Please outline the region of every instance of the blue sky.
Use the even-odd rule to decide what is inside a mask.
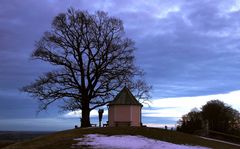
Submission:
[[[53,105],[46,111],[36,114],[38,105],[37,101],[22,93],[17,90],[33,81],[41,74],[51,69],[50,66],[38,61],[34,61],[30,59],[31,52],[33,51],[35,42],[40,39],[44,32],[50,29],[52,18],[61,12],[65,12],[70,7],[82,10],[86,10],[92,13],[98,10],[106,11],[110,16],[114,16],[123,19],[126,35],[135,41],[137,50],[135,53],[136,59],[136,64],[146,71],[146,80],[153,86],[151,107],[146,106],[143,110],[143,122],[152,126],[173,125],[180,116],[195,107],[199,108],[208,101],[214,99],[219,99],[233,106],[234,109],[240,110],[240,68],[240,0],[204,0],[199,1],[179,0],[153,0],[149,1],[141,0],[123,0],[119,1],[109,0],[93,0],[90,2],[87,0],[26,0],[22,1],[16,0],[0,0],[0,114],[0,130],[59,130],[71,128],[75,125],[79,123],[78,114],[58,111],[58,104]],[[93,111],[92,118],[93,122],[96,122],[96,111]]]

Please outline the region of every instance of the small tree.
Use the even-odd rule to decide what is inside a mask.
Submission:
[[[203,127],[202,123],[203,124],[201,112],[195,108],[192,111],[187,114],[182,116],[181,120],[178,121],[178,125],[177,130],[184,132],[190,133],[194,133],[197,130],[199,130],[203,128],[202,125]]]
[[[148,86],[143,79],[143,74],[141,70],[134,65],[134,57],[133,53],[135,49],[134,42],[130,39],[125,37],[122,21],[116,18],[108,16],[105,12],[99,11],[94,14],[90,14],[85,11],[76,11],[70,8],[67,13],[62,13],[55,17],[52,23],[52,30],[46,32],[39,42],[37,42],[36,47],[32,55],[32,58],[41,60],[52,64],[56,69],[41,76],[34,82],[27,86],[23,87],[22,91],[29,93],[40,101],[40,110],[46,109],[48,106],[56,101],[60,100],[64,101],[64,105],[61,107],[65,110],[82,110],[81,123],[82,128],[90,126],[90,119],[89,117],[90,111],[98,107],[105,105],[126,85],[139,99],[149,99],[149,91],[151,87]]]

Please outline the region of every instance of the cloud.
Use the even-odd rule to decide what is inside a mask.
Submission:
[[[160,109],[162,108],[155,110],[147,109],[143,109],[142,111],[142,115],[146,117],[152,117],[156,118],[161,117],[181,117],[185,111],[185,109],[180,107],[175,107],[177,108],[168,108]]]
[[[126,31],[126,35],[136,41],[137,50],[136,55],[137,59],[136,64],[142,67],[147,73],[146,80],[153,85],[154,89],[152,94],[156,98],[168,97],[191,96],[213,94],[238,90],[240,73],[238,66],[240,57],[239,50],[240,45],[239,40],[239,2],[234,0],[224,1],[209,1],[205,0],[201,1],[170,0],[166,1],[147,1],[141,0],[137,2],[132,0],[128,1],[116,1],[108,0],[104,1],[94,0],[90,6],[87,0],[65,1],[52,1],[44,0],[37,3],[33,0],[29,0],[20,3],[16,0],[10,1],[4,0],[0,2],[2,8],[0,12],[1,17],[0,38],[0,54],[4,55],[0,62],[1,79],[4,83],[0,87],[3,88],[12,86],[16,88],[29,83],[42,73],[51,69],[49,66],[39,62],[27,61],[34,47],[34,41],[39,40],[44,31],[50,30],[51,21],[55,15],[61,12],[65,12],[71,6],[81,10],[87,10],[91,12],[98,10],[103,10],[109,12],[109,15],[116,16],[123,20]],[[36,11],[30,13],[30,8]],[[221,80],[226,80],[222,84]],[[16,86],[14,82],[19,82]]]
[[[232,90],[238,89],[238,82],[234,81],[239,79],[239,68],[235,66],[239,65],[239,42],[235,42],[239,35],[236,31],[238,28],[239,21],[234,19],[236,14],[227,13],[228,18],[217,14],[222,13],[220,7],[224,4],[218,3],[211,4],[203,2],[199,2],[185,3],[181,5],[181,10],[168,16],[164,19],[159,19],[157,26],[152,26],[148,29],[156,31],[150,31],[153,35],[144,36],[142,40],[139,47],[141,60],[140,63],[144,66],[151,81],[149,82],[154,82],[155,94],[161,97],[178,96],[187,96],[191,95],[195,96],[201,94],[214,94],[222,92],[228,92]],[[156,34],[160,29],[161,33]],[[224,83],[219,80],[225,80]]]
[[[195,108],[195,107],[199,109],[209,101],[211,100],[215,100],[217,99],[222,101],[231,106],[235,109],[239,111],[240,111],[240,104],[239,100],[240,94],[240,90],[236,90],[238,91],[234,91],[227,93],[223,94],[219,94],[202,96],[184,97],[168,98],[158,99],[152,100],[151,107],[144,110],[143,111],[143,115],[147,117],[178,117],[178,118],[187,113],[190,112],[191,109]]]
[[[66,12],[67,8],[72,7],[77,9],[90,11],[92,13],[98,10],[107,11],[110,16],[114,16],[123,20],[126,33],[126,36],[132,39],[136,42],[136,64],[146,71],[146,81],[153,85],[152,97],[157,100],[153,100],[153,106],[158,105],[153,109],[144,109],[142,113],[149,117],[170,116],[179,116],[186,113],[192,108],[205,104],[208,100],[218,98],[227,102],[239,110],[240,106],[236,98],[240,89],[240,17],[240,4],[239,0],[230,0],[226,1],[212,0],[191,1],[185,0],[164,0],[160,1],[130,0],[115,1],[111,0],[93,0],[90,4],[88,0],[71,0],[67,1],[57,0],[43,0],[39,1],[31,0],[27,0],[19,2],[19,0],[1,0],[0,5],[0,88],[0,97],[1,117],[14,117],[15,113],[20,117],[24,117],[35,116],[35,111],[36,103],[31,101],[28,97],[19,93],[18,89],[23,86],[28,84],[36,79],[39,75],[53,68],[39,61],[33,61],[29,60],[35,41],[39,40],[44,32],[51,29],[51,22],[54,16],[61,12]],[[78,117],[80,113],[71,113],[65,117]],[[97,117],[97,111],[94,111],[92,115]],[[57,115],[55,111],[53,115]]]
[[[168,98],[156,99],[152,100],[149,107],[145,105],[142,111],[142,115],[143,117],[152,118],[150,117],[157,118],[164,118],[164,117],[173,119],[175,121],[182,116],[187,113],[194,108],[198,108],[199,109],[209,101],[211,100],[215,100],[217,99],[222,101],[231,106],[239,111],[240,111],[240,104],[239,100],[240,94],[240,90],[235,91],[224,94],[219,94],[202,96],[184,97]],[[73,118],[78,117],[82,114],[80,110],[78,111],[70,112],[66,113],[63,117],[68,118]],[[92,110],[90,114],[91,117],[97,117],[98,115],[98,111],[96,110]],[[108,116],[108,112],[106,109],[104,112],[104,116]]]
[[[78,111],[72,111],[67,113],[62,116],[65,118],[77,118],[81,117],[81,110],[76,110]],[[91,117],[98,117],[98,110],[95,109],[91,111],[90,114]],[[104,110],[103,116],[107,116],[108,115],[107,110]]]

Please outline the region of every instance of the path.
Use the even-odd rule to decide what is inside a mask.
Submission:
[[[238,144],[234,143],[221,140],[215,139],[204,137],[199,137],[207,140],[215,141],[227,144],[236,146],[240,147],[240,144]]]

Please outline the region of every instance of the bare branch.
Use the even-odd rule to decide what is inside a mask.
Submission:
[[[85,11],[78,11],[70,8],[67,13],[62,13],[55,17],[52,24],[52,30],[46,32],[40,40],[36,43],[32,58],[41,60],[55,66],[56,70],[45,74],[41,76],[33,83],[22,88],[22,91],[29,93],[40,101],[40,109],[46,109],[48,106],[56,101],[62,100],[64,104],[61,108],[65,110],[82,110],[83,122],[85,126],[89,125],[89,115],[90,111],[98,107],[105,105],[114,98],[115,95],[127,84],[133,93],[135,93],[144,103],[149,97],[149,91],[151,88],[144,82],[143,75],[139,69],[134,64],[134,57],[133,53],[135,49],[134,42],[130,39],[125,37],[123,25],[122,21],[113,17],[109,17],[107,13],[99,11],[94,14],[90,14]]]

